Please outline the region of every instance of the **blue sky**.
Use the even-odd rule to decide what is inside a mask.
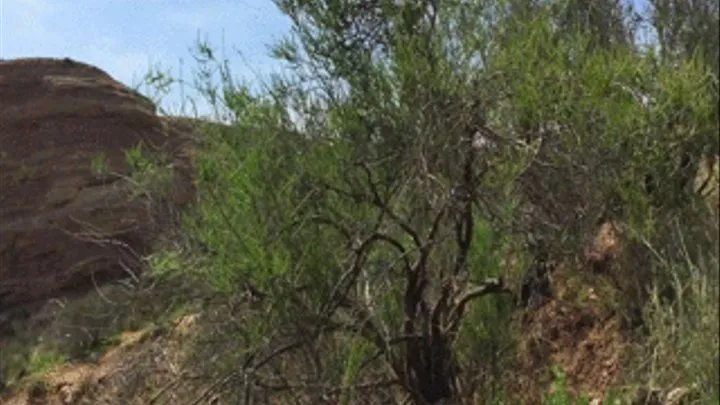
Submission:
[[[177,76],[182,58],[185,79],[191,79],[191,69],[196,66],[190,51],[199,35],[220,50],[224,36],[226,55],[230,61],[234,76],[253,81],[257,74],[266,74],[279,69],[279,64],[267,55],[267,46],[289,32],[290,21],[268,0],[0,0],[0,58],[11,59],[22,57],[68,57],[98,66],[126,85],[136,85],[150,66],[159,64]],[[179,112],[180,102],[179,91],[164,100],[163,106],[171,111]],[[242,51],[241,57],[233,49]]]
[[[229,60],[234,75],[251,83],[257,83],[257,74],[264,75],[280,69],[279,63],[267,56],[267,45],[276,41],[289,32],[290,22],[270,0],[0,0],[0,58],[11,59],[22,57],[68,57],[98,66],[120,81],[131,86],[137,84],[151,65],[164,67],[176,78],[179,74],[180,59],[184,60],[183,77],[192,80],[191,69],[196,66],[189,50],[199,36],[220,49],[224,39],[226,56]],[[180,93],[178,88],[163,100],[163,107],[171,113],[180,113]],[[629,0],[637,5],[646,4],[647,0]],[[201,106],[201,115],[208,114],[209,108]],[[242,51],[241,57],[233,49]]]

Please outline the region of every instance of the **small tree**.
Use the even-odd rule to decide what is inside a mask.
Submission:
[[[201,202],[187,229],[194,242],[205,252],[195,269],[221,288],[235,293],[242,284],[266,305],[261,319],[255,319],[253,337],[243,342],[254,349],[242,360],[246,386],[302,388],[308,402],[339,393],[342,400],[362,400],[361,390],[395,386],[416,404],[435,404],[444,399],[475,398],[476,382],[462,367],[494,361],[503,340],[508,341],[512,298],[505,295],[528,256],[521,245],[527,231],[540,236],[552,254],[568,257],[579,251],[585,235],[608,213],[611,201],[622,208],[617,215],[645,240],[655,235],[657,218],[667,218],[682,209],[676,180],[683,177],[677,161],[708,143],[711,131],[716,129],[708,80],[697,60],[674,66],[656,64],[652,54],[621,43],[622,29],[604,40],[559,24],[558,8],[538,4],[532,13],[504,2],[406,2],[304,1],[282,0],[277,5],[292,19],[294,36],[278,44],[273,51],[295,74],[288,78],[275,77],[270,93],[256,97],[233,83],[223,68],[224,89],[207,89],[213,100],[220,95],[237,121],[233,127],[210,133],[198,162]],[[641,186],[649,172],[659,178],[652,191]],[[300,374],[288,369],[288,357],[306,366]],[[485,342],[484,356],[467,360]],[[607,9],[608,24],[618,24],[611,9]],[[483,332],[473,324],[494,320]]]

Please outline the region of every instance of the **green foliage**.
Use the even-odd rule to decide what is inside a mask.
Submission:
[[[568,388],[566,382],[566,377],[562,371],[554,369],[555,379],[552,385],[552,390],[542,403],[546,405],[562,405],[574,403],[572,396],[568,391]],[[581,398],[576,402],[580,405],[586,405],[590,402],[585,398]]]
[[[186,258],[182,256],[183,251],[167,249],[152,254],[147,257],[146,260],[153,277],[161,279],[165,277],[171,276],[177,273],[179,269],[188,264]]]
[[[649,332],[642,358],[649,359],[647,366],[638,370],[654,386],[675,386],[688,387],[697,392],[702,392],[709,401],[720,396],[720,383],[717,377],[720,372],[720,365],[717,352],[711,353],[708,348],[719,346],[720,327],[718,323],[720,295],[720,266],[718,262],[717,224],[713,224],[716,232],[701,237],[684,234],[682,228],[676,223],[673,241],[675,249],[669,249],[662,268],[674,281],[664,292],[655,286],[645,309]],[[694,249],[697,245],[707,242],[701,240],[709,237],[714,245],[713,249]],[[676,249],[682,253],[676,257],[671,252]],[[674,300],[668,300],[668,291],[675,296]]]
[[[496,86],[511,94],[505,102],[511,104],[511,118],[521,131],[549,124],[559,129],[555,135],[561,147],[548,152],[547,160],[559,165],[583,165],[587,176],[577,173],[575,182],[587,192],[587,200],[602,200],[617,192],[627,206],[630,222],[641,229],[645,226],[637,221],[653,212],[649,199],[639,187],[649,172],[667,181],[657,181],[654,199],[668,209],[678,209],[684,204],[678,200],[678,182],[670,180],[680,178],[679,159],[686,153],[696,156],[702,151],[701,146],[713,141],[713,134],[717,132],[717,121],[713,119],[713,92],[710,78],[697,60],[684,61],[674,66],[658,65],[652,54],[641,54],[631,49],[589,50],[583,36],[556,37],[541,14],[529,23],[523,23],[504,38],[503,47],[495,54],[490,68],[504,79],[496,82]],[[694,123],[688,127],[679,122]]]
[[[100,153],[92,159],[91,164],[91,170],[93,174],[100,175],[105,174],[108,170],[108,158],[104,153]]]
[[[131,170],[131,182],[133,186],[133,195],[137,197],[141,195],[151,196],[164,196],[170,184],[172,176],[172,164],[164,153],[156,154],[152,155],[143,149],[143,144],[138,145],[125,151],[125,159]]]
[[[671,218],[698,216],[686,187],[693,182],[696,156],[717,145],[718,118],[713,78],[700,56],[669,62],[632,42],[632,28],[620,24],[625,11],[608,8],[586,10],[576,2],[476,2],[472,4],[378,1],[364,8],[354,1],[280,1],[276,3],[293,21],[294,32],[272,50],[295,74],[276,79],[266,93],[257,96],[232,80],[226,65],[203,43],[198,50],[205,62],[218,63],[222,81],[220,89],[209,83],[211,68],[206,65],[204,91],[212,105],[229,110],[233,126],[208,130],[196,162],[200,204],[184,218],[191,266],[172,255],[156,258],[155,265],[161,273],[183,268],[230,295],[249,289],[262,298],[265,312],[243,327],[240,351],[256,350],[287,359],[273,350],[274,345],[302,337],[305,362],[314,369],[314,384],[339,386],[343,404],[358,400],[357,386],[377,374],[395,380],[417,404],[449,396],[456,378],[485,384],[475,390],[491,392],[487,402],[503,396],[512,360],[514,304],[510,296],[478,293],[474,301],[461,299],[492,277],[519,281],[531,255],[522,244],[528,232],[547,242],[547,253],[567,256],[580,251],[599,220],[618,219],[628,224],[633,240],[644,246],[668,245],[666,233]],[[642,298],[651,282],[666,283],[669,275],[654,260],[627,264],[632,291],[618,293]],[[156,166],[145,163],[139,151],[129,151],[128,158],[143,186],[157,178]],[[558,387],[547,403],[569,402],[564,376],[558,376]],[[480,379],[455,374],[455,365],[484,374]],[[495,148],[472,148],[478,132]],[[708,326],[701,323],[686,327],[689,331]]]
[[[542,403],[544,405],[588,405],[592,402],[589,397],[585,395],[573,395],[570,390],[567,383],[567,376],[557,367],[553,367],[553,373],[554,377],[551,388],[549,393],[544,396]],[[612,390],[607,395],[601,403],[602,405],[612,405],[622,403],[627,400],[626,395],[619,391]]]
[[[64,364],[67,360],[65,355],[54,350],[41,347],[38,347],[30,354],[27,365],[27,371],[30,375],[35,374],[42,374],[47,372]]]
[[[198,210],[196,219],[191,226],[198,231],[198,242],[213,249],[214,279],[220,289],[234,289],[241,280],[249,279],[263,287],[278,286],[273,282],[291,270],[286,248],[275,241],[274,228],[288,225],[284,222],[292,218],[292,211],[296,209],[293,186],[298,182],[289,171],[282,172],[282,168],[289,168],[295,160],[293,155],[279,157],[281,151],[271,131],[266,132],[252,128],[254,121],[247,119],[242,127],[234,128],[231,132],[218,134],[209,141],[213,144],[212,152],[198,157],[200,193],[205,197]],[[279,176],[287,175],[282,184],[278,184]]]
[[[350,339],[345,348],[342,358],[345,363],[345,368],[342,380],[342,387],[345,388],[340,403],[344,405],[348,405],[356,394],[353,390],[353,386],[360,375],[361,367],[368,356],[371,352],[371,348],[367,341],[360,339]]]

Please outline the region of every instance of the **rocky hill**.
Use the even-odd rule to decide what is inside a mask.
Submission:
[[[179,206],[192,201],[193,191],[187,170],[188,133],[157,115],[152,102],[120,83],[98,68],[68,59],[38,59],[15,59],[0,63],[0,327],[22,308],[62,295],[83,292],[104,281],[128,276],[128,268],[136,268],[138,257],[145,253],[169,218],[152,209],[145,198],[132,198],[127,181],[121,181],[131,173],[125,152],[139,146],[148,153],[165,153],[173,162],[172,186],[167,197],[170,204]],[[102,162],[102,173],[92,170],[93,162]]]

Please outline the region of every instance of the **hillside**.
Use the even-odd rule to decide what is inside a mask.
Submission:
[[[152,404],[415,404],[419,405],[544,404],[711,405],[720,401],[719,131],[717,68],[711,51],[691,36],[659,37],[662,55],[638,43],[631,28],[603,13],[582,20],[582,10],[540,4],[494,9],[492,25],[476,7],[448,3],[424,9],[408,4],[362,9],[345,2],[335,7],[279,1],[299,32],[294,44],[279,44],[275,54],[294,74],[273,78],[260,93],[234,81],[229,65],[207,46],[198,46],[199,82],[217,74],[221,83],[203,88],[210,104],[227,118],[225,124],[163,114],[151,100],[96,67],[70,59],[33,58],[0,61],[0,403],[9,405]],[[574,26],[561,9],[595,27]],[[677,27],[655,16],[652,27]]]

